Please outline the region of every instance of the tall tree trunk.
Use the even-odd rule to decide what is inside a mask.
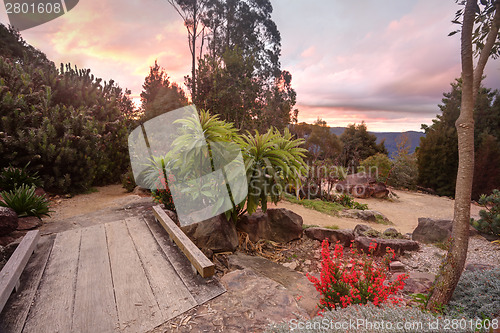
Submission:
[[[456,185],[454,213],[451,244],[447,256],[433,285],[427,308],[433,310],[438,309],[449,302],[457,285],[464,267],[467,256],[470,223],[470,207],[474,167],[474,121],[473,117],[475,101],[485,66],[497,37],[500,18],[500,3],[496,3],[496,10],[486,42],[481,51],[476,69],[474,70],[472,42],[472,36],[475,20],[475,12],[477,5],[477,0],[467,0],[465,8],[461,36],[462,87],[462,94],[460,115],[456,122],[458,140],[459,162]]]
[[[192,43],[191,49],[192,63],[192,85],[191,98],[193,103],[196,104],[196,47],[197,31],[197,27],[198,21],[197,23],[198,16],[197,18],[198,12],[198,1],[196,0],[194,1],[193,16],[193,20]]]

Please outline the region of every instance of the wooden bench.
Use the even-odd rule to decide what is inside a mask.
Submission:
[[[189,260],[198,273],[205,278],[213,276],[215,272],[215,266],[201,251],[170,218],[160,206],[153,206],[153,212],[156,219],[163,227],[167,232],[172,240],[176,243],[179,248]]]
[[[2,311],[13,290],[19,288],[19,279],[30,257],[36,248],[40,235],[38,230],[34,230],[28,232],[24,237],[1,271],[0,274],[0,312]]]

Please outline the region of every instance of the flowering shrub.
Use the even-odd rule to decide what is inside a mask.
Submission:
[[[166,210],[176,211],[172,195],[166,180],[167,176],[165,171],[164,164],[162,169],[158,170],[158,175],[154,184],[155,189],[150,192],[154,201],[164,205]],[[171,175],[168,175],[168,182],[173,182],[175,178]]]
[[[322,296],[319,306],[321,310],[330,310],[340,308],[344,308],[352,304],[366,304],[371,301],[374,305],[380,305],[388,300],[395,304],[399,303],[400,299],[393,296],[397,291],[403,289],[405,282],[408,276],[404,274],[399,275],[395,281],[391,282],[386,280],[386,274],[388,270],[390,259],[395,257],[394,250],[388,249],[387,254],[383,259],[382,265],[376,265],[371,255],[376,248],[377,243],[371,243],[369,248],[370,254],[363,254],[359,255],[355,249],[353,249],[353,255],[347,266],[342,260],[343,256],[343,245],[336,244],[332,259],[330,255],[329,244],[325,239],[322,244],[322,267],[320,280],[313,276],[307,275],[308,279],[313,283]]]

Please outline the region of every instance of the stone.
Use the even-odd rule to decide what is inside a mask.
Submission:
[[[301,238],[303,233],[302,224],[303,226],[303,220],[301,216],[287,209],[283,208],[274,208],[272,209],[268,209],[267,213],[269,217],[271,228],[271,236],[270,240],[281,242],[287,242]]]
[[[180,225],[177,214],[173,211],[164,208],[166,207],[162,204],[160,205],[170,219],[178,226],[180,226]]]
[[[486,264],[472,263],[470,263],[465,266],[465,270],[472,271],[477,271],[490,270],[494,268],[494,266]]]
[[[307,312],[311,316],[317,315],[318,310],[317,306],[320,295],[314,286],[303,273],[283,267],[283,265],[259,256],[250,256],[237,252],[228,257],[230,269],[232,267],[245,270],[251,269],[260,275],[271,279],[286,288],[289,293],[293,295],[299,306]],[[315,272],[311,274],[320,278]],[[248,332],[248,330],[243,331]]]
[[[15,240],[21,239],[25,236],[28,231],[22,230],[23,231],[16,230],[12,232],[5,236],[0,236],[0,244],[1,246],[5,246],[11,243],[17,241]]]
[[[345,247],[349,247],[354,239],[355,237],[353,231],[348,229],[332,229],[317,227],[310,227],[312,228],[307,228],[304,232],[308,237],[315,240],[322,241],[326,238],[332,245],[338,242]]]
[[[150,196],[151,194],[150,190],[142,188],[143,187],[137,186],[136,186],[132,192],[133,194],[141,196],[141,197]]]
[[[416,272],[412,272],[406,273],[395,274],[391,277],[391,281],[395,281],[400,274],[405,274],[409,275],[409,278],[405,280],[405,285],[403,291],[406,294],[416,294],[420,293],[423,294],[428,293],[435,279],[435,275],[430,273]]]
[[[386,185],[382,183],[378,183],[371,185],[373,192],[371,196],[375,198],[379,198],[380,199],[388,197],[388,196],[390,192]]]
[[[402,238],[402,235],[397,229],[393,228],[387,228],[383,233],[384,236],[391,238]]]
[[[220,319],[216,321],[210,316],[200,316],[203,320],[197,320],[197,326],[191,331],[202,332],[214,331],[214,327],[225,332],[263,332],[271,322],[289,321],[297,317],[309,318],[308,314],[298,303],[296,295],[281,284],[249,268],[241,270],[235,270],[224,275],[221,280],[227,292],[210,301],[210,311],[220,313]],[[282,267],[283,270],[288,270]]]
[[[356,237],[359,236],[365,236],[365,232],[371,229],[373,229],[372,228],[366,225],[362,224],[357,224],[354,229],[354,233]]]
[[[377,246],[374,252],[374,255],[385,255],[388,247],[392,249],[397,253],[402,254],[406,251],[415,251],[419,250],[419,245],[416,241],[403,239],[394,239],[376,238],[372,238],[360,236],[355,239],[355,244],[359,250],[369,253],[369,248],[371,243],[377,243]]]
[[[451,220],[438,219],[426,218],[418,218],[418,224],[412,234],[412,240],[414,240],[423,243],[431,243],[444,242],[448,240],[451,236],[452,222]]]
[[[184,233],[201,249],[208,249],[215,253],[220,252],[232,252],[238,247],[238,235],[234,223],[228,221],[224,214],[222,214],[204,221],[197,223],[181,227]]]
[[[237,230],[245,232],[249,235],[249,239],[253,242],[263,239],[279,242],[288,242],[302,237],[303,231],[302,227],[303,221],[301,216],[285,208],[278,208],[274,209],[268,209],[265,214],[259,210],[251,215],[246,214],[237,221]]]
[[[404,264],[399,261],[393,261],[389,263],[390,271],[397,272],[403,272],[405,271],[405,267]]]
[[[372,210],[347,209],[349,210],[342,211],[340,215],[344,217],[361,219],[368,222],[377,223],[379,219],[382,219],[387,222],[389,221],[383,214],[377,211],[373,210]]]
[[[296,261],[295,261],[288,263],[284,263],[282,264],[283,266],[288,268],[292,270],[295,270],[296,269],[298,265]]]
[[[243,215],[237,222],[236,226],[237,230],[247,233],[249,237],[250,241],[254,242],[254,243],[264,238],[269,236],[271,232],[269,222],[268,215],[264,213],[259,209],[251,215],[247,214]]]
[[[18,217],[16,213],[13,209],[5,207],[0,207],[0,237],[5,236],[16,230],[18,226]]]
[[[18,225],[17,230],[29,230],[37,228],[41,226],[43,221],[39,218],[34,216],[30,216],[28,217],[23,217],[18,219]]]
[[[375,178],[372,177],[363,172],[355,174],[348,175],[345,180],[341,181],[336,184],[335,189],[338,192],[351,194],[353,196],[357,198],[370,198],[368,197],[384,198],[389,195],[389,191],[385,185],[385,184],[376,182]]]
[[[22,240],[22,237],[19,238],[8,244],[3,248],[3,254],[5,258],[9,258],[12,254],[15,251]]]
[[[35,195],[46,198],[47,200],[48,198],[48,196],[44,189],[40,187],[39,187],[35,189]]]

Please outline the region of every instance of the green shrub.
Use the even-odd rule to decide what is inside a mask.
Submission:
[[[355,201],[354,198],[347,194],[342,194],[338,196],[333,198],[334,202],[338,203],[346,208],[351,209],[365,210],[369,209],[367,204],[362,204]]]
[[[29,163],[22,168],[17,168],[10,165],[4,168],[0,173],[0,190],[5,191],[11,191],[23,185],[41,187],[42,183],[38,175],[38,172],[34,172],[30,174],[27,170]]]
[[[44,196],[42,197],[35,194],[36,189],[34,186],[30,187],[26,185],[23,185],[11,191],[2,191],[0,194],[4,201],[5,202],[0,201],[0,206],[12,208],[17,213],[19,217],[32,216],[40,217],[45,216],[50,216],[49,203]]]
[[[483,319],[483,317],[487,317],[491,319],[496,318],[500,312],[500,267],[489,270],[464,271],[450,301],[446,312],[453,315],[465,315],[466,317]]]
[[[410,155],[399,155],[395,157],[394,163],[387,182],[391,186],[398,188],[402,188],[406,189],[415,190],[417,185],[418,177],[418,169],[417,160],[414,154]]]
[[[310,320],[292,320],[287,323],[279,323],[271,324],[265,332],[270,333],[299,332],[303,333],[328,332],[339,332],[343,333],[348,332],[364,333],[385,332],[446,332],[444,324],[449,323],[448,331],[453,332],[474,332],[474,329],[465,329],[461,330],[459,326],[456,329],[453,325],[460,325],[460,319],[448,316],[443,316],[437,317],[428,312],[424,312],[416,307],[411,307],[399,306],[387,304],[379,307],[372,304],[362,305],[357,304],[337,310],[323,312],[321,316],[317,316]],[[368,326],[378,324],[378,328]],[[396,325],[401,325],[401,329],[397,329]],[[439,326],[429,326],[437,324]],[[351,322],[353,326],[349,326]],[[381,325],[385,325],[383,329]]]
[[[373,177],[380,182],[385,182],[390,171],[392,167],[392,162],[386,154],[380,153],[376,153],[378,154],[373,155],[364,160],[360,163],[360,167],[358,168],[358,172],[364,172],[369,175]]]
[[[90,187],[118,181],[122,173],[126,170],[128,157],[127,138],[128,133],[126,114],[131,108],[128,92],[124,92],[111,81],[106,83],[90,74],[90,70],[80,70],[63,65],[59,71],[52,65],[45,68],[22,62],[16,62],[0,57],[0,168],[10,165],[21,166],[30,161],[33,170],[37,170],[46,190],[61,193],[86,191]]]
[[[486,209],[479,211],[480,219],[476,221],[472,220],[471,221],[472,224],[478,231],[489,234],[494,235],[500,234],[500,191],[496,188],[490,196],[482,195],[479,200],[479,204],[483,206]]]
[[[125,188],[127,192],[131,192],[135,189],[136,185],[134,177],[132,170],[128,170],[126,173],[122,174],[121,178],[121,182],[124,189]]]
[[[166,189],[162,189],[152,190],[151,192],[153,200],[158,203],[163,204],[167,210],[176,211],[172,195],[169,188],[168,189],[168,185]]]
[[[301,139],[293,139],[287,128],[282,135],[278,130],[271,128],[264,134],[260,134],[257,130],[253,136],[252,134],[243,135],[240,143],[247,172],[248,187],[248,194],[246,202],[247,210],[251,215],[260,206],[264,212],[267,208],[267,204],[268,200],[276,204],[282,197],[285,190],[288,185],[293,184],[300,185],[300,176],[304,175],[306,171],[304,160],[306,149],[299,147],[305,142]]]

